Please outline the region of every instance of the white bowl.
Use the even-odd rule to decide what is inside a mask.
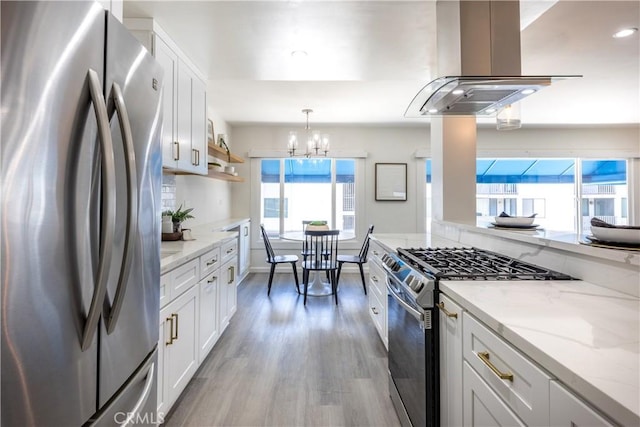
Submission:
[[[235,167],[231,166],[225,166],[224,168],[224,172],[228,174],[233,174],[235,171]]]
[[[596,239],[605,242],[619,243],[636,244],[640,245],[640,229],[635,229],[615,228],[591,226],[591,231]]]
[[[532,226],[535,219],[534,217],[505,217],[495,216],[495,223],[499,225],[508,226]]]

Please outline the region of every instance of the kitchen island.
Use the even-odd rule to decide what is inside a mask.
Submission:
[[[582,280],[570,281],[440,281],[440,290],[465,311],[465,318],[472,317],[487,327],[496,335],[529,359],[548,376],[547,397],[552,383],[557,382],[617,423],[624,425],[640,425],[640,300],[637,295],[640,282],[639,253],[602,249],[580,245],[576,239],[553,240],[550,235],[533,236],[441,222],[435,226],[433,234],[373,234],[372,240],[388,249],[415,247],[473,246],[504,254],[568,274]],[[461,363],[453,369],[463,370]]]

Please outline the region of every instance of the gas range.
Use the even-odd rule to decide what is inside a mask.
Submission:
[[[453,247],[451,248],[398,248],[396,253],[388,253],[382,256],[383,266],[387,272],[402,284],[418,305],[424,308],[434,307],[435,301],[434,291],[438,290],[438,280],[507,280],[511,281],[520,280],[573,280],[571,276],[493,252],[472,247]]]

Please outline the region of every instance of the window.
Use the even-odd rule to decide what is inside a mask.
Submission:
[[[292,231],[303,231],[303,221],[327,221],[330,227],[335,229],[355,231],[356,206],[355,199],[355,160],[347,159],[309,158],[311,159],[289,158],[285,159],[261,159],[261,220],[270,236],[277,236],[282,233]]]
[[[536,223],[551,230],[575,230],[579,226],[579,232],[587,232],[590,228],[590,220],[595,216],[614,224],[628,224],[628,202],[627,165],[626,160],[605,159],[589,160],[570,159],[497,158],[495,159],[477,159],[476,185],[476,214],[479,221],[488,223],[503,211],[511,215],[529,216],[536,213]],[[427,201],[430,205],[431,161],[427,159],[426,195]],[[578,163],[582,172],[577,177],[575,171]],[[577,187],[582,191],[580,197],[576,193]],[[580,205],[576,207],[575,200],[580,198]]]

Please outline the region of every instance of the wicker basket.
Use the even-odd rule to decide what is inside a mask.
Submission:
[[[162,233],[161,238],[162,241],[177,241],[182,239],[182,232],[174,232],[172,233]]]

